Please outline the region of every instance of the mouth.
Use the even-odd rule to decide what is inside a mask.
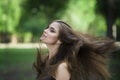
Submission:
[[[40,41],[45,39],[46,37],[45,33],[44,35],[43,33],[40,38]]]
[[[41,37],[48,37],[43,33]]]

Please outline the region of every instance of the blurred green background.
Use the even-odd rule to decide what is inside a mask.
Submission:
[[[35,59],[35,55],[34,52],[35,54],[35,49],[17,49],[13,48],[9,49],[5,48],[7,49],[0,49],[0,80],[35,80],[35,72],[32,68],[32,65]]]
[[[41,34],[43,30],[48,24],[50,22],[57,19],[63,20],[69,23],[73,28],[74,29],[84,33],[88,33],[97,36],[107,36],[114,39],[119,40],[120,30],[120,0],[89,0],[60,0],[62,1],[56,0],[18,0],[20,1],[12,0],[0,0],[0,42],[3,43],[15,43],[34,42],[38,41]]]
[[[35,80],[36,75],[33,69],[32,70],[32,65],[35,60],[36,52],[35,46],[33,47],[29,47],[30,45],[29,44],[34,44],[39,42],[39,38],[42,33],[44,28],[52,21],[58,19],[62,20],[66,22],[71,25],[73,29],[81,32],[90,34],[96,36],[101,36],[106,37],[106,36],[115,40],[118,42],[120,41],[120,0],[0,0],[0,80]],[[120,50],[112,55],[111,54],[112,59],[109,65],[111,70],[112,78],[111,80],[120,80],[120,76],[119,71],[120,65],[119,60],[120,62]],[[18,45],[20,44],[27,44],[28,48]],[[19,46],[19,48],[18,49],[15,45]]]
[[[34,60],[35,62],[36,53],[36,49],[32,48],[26,49],[20,48],[22,49],[10,48],[6,48],[4,49],[0,49],[0,80],[35,80],[36,78],[36,73],[34,69],[32,67]],[[111,74],[111,79],[109,80],[119,80],[120,78],[120,68],[119,70],[120,66],[120,62],[119,64],[120,58],[120,51],[118,51],[111,55],[111,59],[109,64],[107,65],[109,65],[109,69]]]

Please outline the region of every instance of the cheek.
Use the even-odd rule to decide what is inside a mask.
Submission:
[[[48,43],[54,44],[55,43],[58,41],[58,37],[55,35],[53,36],[49,36],[47,39]]]

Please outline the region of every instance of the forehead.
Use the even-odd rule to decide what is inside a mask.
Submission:
[[[60,24],[57,22],[53,22],[48,26],[54,28],[55,30],[59,30]]]

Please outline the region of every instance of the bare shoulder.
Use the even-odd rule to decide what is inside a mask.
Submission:
[[[63,62],[59,64],[57,68],[57,71],[59,72],[63,71],[61,72],[68,71],[68,67],[66,62]]]
[[[67,63],[65,62],[63,62],[59,64],[58,68],[67,68]]]
[[[63,63],[60,63],[57,69],[56,78],[56,80],[69,80],[70,78],[70,74],[67,67],[67,63],[65,62],[61,62]]]

